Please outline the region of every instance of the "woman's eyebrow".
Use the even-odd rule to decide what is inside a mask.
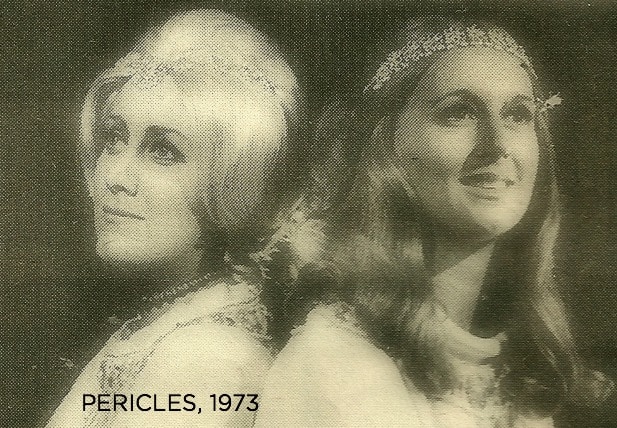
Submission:
[[[452,97],[458,97],[464,99],[470,100],[474,100],[474,101],[479,99],[479,97],[471,91],[467,89],[458,89],[454,90],[435,98],[429,99],[429,102],[433,107],[441,102],[446,99]]]
[[[183,139],[187,138],[182,132],[174,128],[170,127],[163,126],[157,125],[152,125],[147,128],[144,134],[145,136],[162,135],[173,135]]]
[[[517,105],[522,105],[528,108],[532,111],[535,111],[537,107],[534,97],[527,94],[517,94],[504,103],[500,111],[504,111],[504,109],[507,109]]]

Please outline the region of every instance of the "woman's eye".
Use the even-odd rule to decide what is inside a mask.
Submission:
[[[120,153],[122,149],[125,144],[125,140],[123,136],[119,131],[111,130],[104,130],[99,132],[99,143],[102,147],[105,152],[110,155],[114,155]]]
[[[514,106],[507,110],[504,115],[505,120],[513,126],[517,126],[524,125],[531,123],[534,119],[534,113],[531,109],[526,106],[521,105],[519,106]]]
[[[439,118],[442,123],[448,126],[458,126],[477,119],[477,113],[475,108],[471,104],[461,102],[450,105],[442,109],[439,113]]]
[[[175,146],[168,142],[164,141],[155,141],[151,143],[147,149],[147,153],[158,163],[165,165],[169,165],[186,161],[183,155]]]

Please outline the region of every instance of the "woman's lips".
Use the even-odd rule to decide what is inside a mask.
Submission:
[[[459,179],[459,182],[464,185],[468,193],[479,199],[490,201],[496,201],[500,200],[504,193],[515,186],[517,181],[510,176],[498,174],[494,172],[477,172],[465,175]]]
[[[130,218],[140,220],[146,220],[143,216],[132,212],[117,208],[111,207],[106,205],[101,209],[106,217],[119,217]]]
[[[515,184],[515,180],[510,177],[497,174],[493,172],[478,172],[469,174],[462,177],[459,180],[463,185],[473,187],[485,189],[504,189],[512,186]]]

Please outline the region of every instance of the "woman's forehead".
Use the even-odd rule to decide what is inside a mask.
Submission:
[[[515,57],[505,52],[487,47],[468,47],[455,49],[440,54],[423,75],[419,82],[415,92],[419,97],[438,97],[450,92],[463,90],[471,92],[481,97],[507,99],[522,95],[533,98],[533,84],[529,73]]]
[[[104,102],[100,118],[103,123],[111,119],[115,121],[120,120],[129,128],[137,132],[151,126],[156,126],[175,130],[189,137],[201,136],[205,133],[224,130],[239,137],[248,133],[265,133],[277,136],[284,132],[285,123],[282,107],[266,96],[262,91],[243,88],[228,81],[214,79],[203,79],[198,82],[179,82],[169,76],[151,85],[140,82],[129,81],[109,96]]]

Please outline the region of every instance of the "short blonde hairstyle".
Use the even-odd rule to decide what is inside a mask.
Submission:
[[[222,125],[220,131],[223,142],[202,141],[210,159],[204,170],[204,184],[199,212],[203,215],[204,227],[217,229],[237,241],[263,234],[285,202],[292,200],[301,178],[304,129],[304,102],[295,75],[279,50],[266,36],[239,18],[218,10],[196,10],[177,14],[144,34],[129,53],[95,80],[86,97],[81,116],[81,152],[84,171],[89,184],[99,155],[95,139],[95,127],[103,106],[111,94],[128,82],[149,87],[170,76],[178,87],[195,95],[195,91],[209,91],[222,88],[228,96],[215,107],[217,114],[233,120],[232,126]],[[281,120],[281,126],[273,131],[264,126],[272,118]],[[197,125],[199,121],[198,109],[187,109],[187,114],[194,114]]]

